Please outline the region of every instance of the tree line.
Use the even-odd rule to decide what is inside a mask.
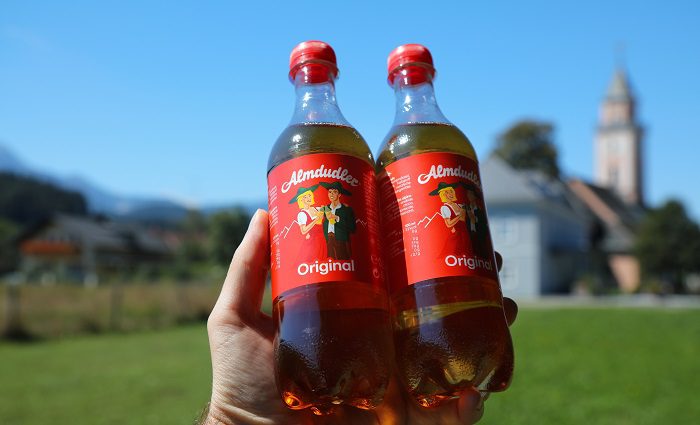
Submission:
[[[17,238],[28,228],[59,213],[81,216],[89,216],[86,199],[82,194],[64,189],[50,183],[40,181],[33,178],[7,173],[0,173],[0,274],[17,269],[19,264],[18,243]],[[149,222],[150,226],[160,226],[177,235],[180,242],[174,253],[172,264],[163,266],[173,270],[174,274],[184,277],[195,276],[197,270],[212,264],[226,266],[245,233],[251,216],[244,210],[236,208],[208,215],[195,211],[190,211],[182,222],[176,224]],[[153,277],[161,276],[164,270],[148,270],[142,272]]]

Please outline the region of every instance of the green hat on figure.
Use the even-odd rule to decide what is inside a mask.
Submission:
[[[463,182],[447,183],[443,182],[439,182],[437,188],[429,193],[430,196],[434,196],[438,195],[441,190],[448,188],[452,188],[454,189],[458,187],[462,187],[469,191],[473,191],[477,193],[481,192],[475,186],[471,184],[467,184]]]
[[[462,185],[462,183],[460,182],[451,183],[439,182],[437,188],[429,193],[429,196],[434,196],[438,195],[441,190],[448,188],[456,188]]]
[[[292,204],[298,200],[298,197],[302,195],[307,192],[313,192],[318,188],[319,184],[318,184],[307,187],[299,187],[295,196],[287,203]]]
[[[333,183],[320,182],[320,185],[329,190],[333,189],[338,190],[339,193],[351,196],[351,192],[350,192],[342,187],[341,183],[337,181],[331,182]]]

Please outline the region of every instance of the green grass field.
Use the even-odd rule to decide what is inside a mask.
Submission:
[[[663,310],[607,309],[551,310],[525,309],[513,328],[517,359],[515,380],[509,392],[493,395],[488,402],[483,424],[636,424],[700,423],[700,404],[697,400],[700,384],[700,310]],[[190,424],[209,396],[210,368],[205,326],[191,326],[162,332],[84,337],[24,345],[0,343],[0,425],[70,424],[75,425],[132,424]]]

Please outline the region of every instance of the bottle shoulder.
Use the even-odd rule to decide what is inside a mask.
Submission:
[[[474,148],[467,136],[457,127],[448,123],[413,123],[396,125],[388,133],[377,156],[377,166],[378,172],[391,163],[406,157],[419,154],[433,152],[444,152],[462,155],[478,161]]]
[[[288,160],[310,154],[327,153],[342,154],[356,157],[367,161],[370,165],[374,165],[374,160],[370,149],[365,140],[355,128],[347,125],[328,123],[304,123],[302,124],[293,124],[284,129],[273,146],[268,159],[268,173],[278,165]]]

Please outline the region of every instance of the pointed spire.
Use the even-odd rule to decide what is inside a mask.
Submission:
[[[606,99],[616,101],[632,101],[632,96],[631,91],[625,71],[621,68],[618,68],[615,73],[606,93]]]

